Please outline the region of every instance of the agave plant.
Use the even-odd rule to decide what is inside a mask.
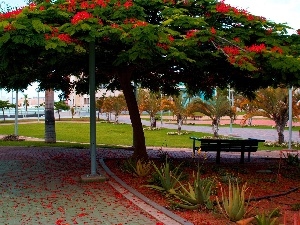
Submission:
[[[140,176],[141,177],[146,176],[150,173],[152,166],[152,165],[151,161],[146,161],[138,160],[136,163],[135,168],[132,164],[133,168],[134,172],[135,172],[136,176]]]
[[[211,200],[210,200],[212,189],[212,187],[214,183],[214,181],[208,178],[204,179],[200,179],[200,173],[199,168],[197,172],[196,178],[194,181],[194,185],[192,186],[189,182],[188,185],[188,189],[186,189],[181,183],[180,185],[179,194],[175,191],[172,193],[182,201],[181,203],[173,203],[177,206],[186,209],[196,209],[202,206],[206,206],[209,210],[213,208],[213,204]]]
[[[218,198],[219,197],[216,197],[217,203],[220,210],[225,216],[226,217],[235,222],[241,220],[249,211],[248,209],[249,201],[245,202],[245,193],[247,189],[247,187],[246,183],[243,185],[241,189],[240,188],[237,181],[236,185],[232,184],[229,180],[229,185],[228,196],[225,196],[225,194],[223,190],[223,188],[221,188],[222,199],[221,203]]]
[[[274,225],[277,219],[277,217],[273,218],[278,212],[278,208],[274,209],[271,213],[267,215],[266,213],[259,214],[254,217],[258,225]]]
[[[159,184],[157,185],[144,185],[147,187],[155,189],[161,191],[165,191],[173,193],[176,188],[176,186],[181,178],[182,174],[183,173],[179,171],[180,165],[175,168],[176,169],[171,170],[170,168],[170,164],[167,159],[167,156],[166,158],[166,162],[159,169],[153,162],[152,164],[155,170],[159,180]]]

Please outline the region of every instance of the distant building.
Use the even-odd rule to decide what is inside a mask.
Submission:
[[[70,94],[68,98],[67,103],[70,107],[78,108],[87,109],[90,107],[90,95],[86,94],[83,95],[77,94],[75,90],[73,90]],[[117,91],[117,90],[113,92],[108,90],[103,87],[103,88],[96,92],[96,97],[95,95],[96,100],[102,97],[103,96],[107,97],[110,96],[117,96],[121,93],[122,93],[121,91]],[[75,78],[77,77],[72,76],[71,76],[70,80],[71,82],[77,79]]]

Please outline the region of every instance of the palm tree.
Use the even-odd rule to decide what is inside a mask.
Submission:
[[[256,98],[249,102],[252,108],[252,110],[248,112],[244,115],[243,120],[244,121],[254,116],[263,116],[269,118],[275,122],[275,127],[278,134],[278,143],[284,143],[284,129],[287,124],[289,117],[288,88],[275,88],[277,89],[271,88],[261,89],[256,92]],[[293,91],[292,106],[292,112],[295,118],[300,114],[300,106],[297,104],[298,98],[296,98],[296,93],[297,92]]]
[[[219,135],[218,134],[220,121],[221,117],[225,116],[229,116],[232,118],[236,117],[235,116],[235,110],[233,110],[227,97],[227,96],[220,94],[219,94],[206,101],[203,100],[199,98],[193,100],[191,104],[191,108],[192,108],[194,112],[199,112],[209,117],[212,121],[212,127],[214,136],[216,139]]]
[[[56,143],[56,135],[55,126],[54,107],[54,93],[53,89],[50,89],[45,91],[45,142],[48,143]]]
[[[167,99],[168,98],[164,98],[162,102],[162,107],[163,109],[172,111],[172,113],[176,116],[178,128],[177,127],[178,133],[179,135],[180,133],[182,128],[183,122],[187,117],[192,115],[192,113],[190,110],[190,109],[189,105],[186,105],[185,107],[182,95],[178,95],[180,96],[174,96]]]

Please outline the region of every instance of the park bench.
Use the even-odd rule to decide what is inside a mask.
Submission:
[[[241,152],[240,163],[244,163],[244,156],[245,152],[248,152],[248,161],[250,161],[250,156],[251,152],[255,152],[257,151],[259,142],[264,142],[264,140],[254,139],[207,139],[194,137],[190,137],[193,141],[193,154],[195,155],[196,151],[200,150],[206,152],[217,152],[216,159],[216,163],[220,163],[220,154],[222,151],[225,152]],[[196,146],[196,141],[197,141],[201,142],[200,147]]]

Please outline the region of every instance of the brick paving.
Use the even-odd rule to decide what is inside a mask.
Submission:
[[[81,175],[89,173],[89,150],[83,150],[56,148],[44,148],[0,147],[0,182],[1,186],[0,193],[2,197],[0,200],[0,224],[17,225],[27,224],[34,225],[40,224],[44,225],[89,224],[104,224],[111,225],[115,224],[150,225],[156,224],[159,220],[152,217],[152,216],[136,206],[111,186],[110,182],[98,183],[83,183],[78,179]]]

